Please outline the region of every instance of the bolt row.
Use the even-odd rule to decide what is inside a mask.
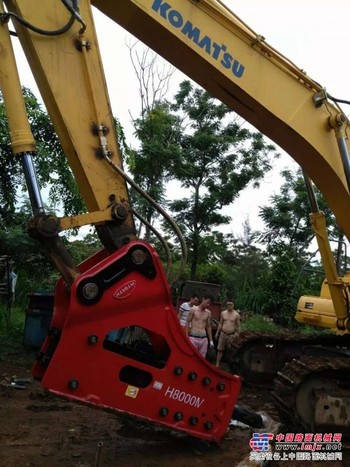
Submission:
[[[194,381],[196,380],[198,376],[196,372],[194,371],[190,371],[187,376],[189,381]],[[207,376],[204,376],[201,381],[203,386],[209,386],[212,382],[211,378]],[[178,366],[176,366],[173,371],[173,373],[177,376],[178,376],[182,375],[184,371],[182,367]],[[222,382],[220,382],[216,385],[216,389],[221,392],[225,390],[226,385]]]
[[[164,418],[168,416],[169,412],[169,408],[162,406],[159,411],[159,415]],[[182,421],[184,417],[183,413],[179,411],[178,411],[174,413],[173,417],[175,421]],[[198,424],[198,417],[192,415],[189,419],[189,425],[194,426]],[[208,431],[212,429],[213,427],[213,423],[209,421],[206,421],[203,425],[204,429]]]

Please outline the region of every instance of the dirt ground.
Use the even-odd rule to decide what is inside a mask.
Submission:
[[[113,467],[212,467],[216,466],[227,467],[255,465],[244,462],[250,451],[249,442],[252,432],[249,428],[231,427],[220,446],[212,446],[181,434],[135,420],[123,419],[116,415],[55,398],[44,393],[37,382],[31,381],[24,390],[8,387],[12,377],[30,378],[30,359],[19,361],[14,357],[0,361],[0,467],[38,466],[43,467]],[[269,389],[243,387],[238,403],[257,411],[263,410],[276,420],[278,418],[274,408]],[[350,465],[350,457],[343,455],[343,462],[314,462],[308,461],[288,462],[289,467],[307,465],[308,467],[338,465]],[[270,463],[275,466],[286,463],[281,461]]]

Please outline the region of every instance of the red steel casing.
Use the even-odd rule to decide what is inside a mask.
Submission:
[[[240,388],[240,378],[217,369],[196,351],[181,327],[172,304],[169,287],[158,255],[148,244],[137,241],[110,255],[103,251],[90,258],[80,266],[81,274],[68,293],[62,280],[58,282],[55,293],[54,313],[49,334],[44,343],[40,354],[33,368],[33,376],[42,381],[42,385],[52,393],[79,402],[106,409],[124,412],[182,431],[199,438],[218,442],[226,432]],[[113,342],[106,338],[114,329],[142,328],[148,337],[146,348],[136,349]],[[95,286],[90,284],[96,284],[100,294],[94,298]]]

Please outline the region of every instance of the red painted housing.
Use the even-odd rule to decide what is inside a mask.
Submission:
[[[62,279],[58,282],[55,293],[55,303],[51,329],[33,369],[33,374],[51,393],[94,406],[126,412],[206,440],[218,442],[226,432],[240,388],[240,378],[217,369],[196,351],[181,328],[171,301],[170,291],[158,256],[148,244],[138,241],[130,244],[109,256],[103,251],[84,262],[80,267],[81,273],[68,294]]]

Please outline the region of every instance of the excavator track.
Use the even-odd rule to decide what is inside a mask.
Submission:
[[[274,384],[273,397],[282,422],[291,430],[301,430],[305,432],[335,432],[343,434],[343,439],[350,439],[350,358],[338,356],[336,358],[308,355],[293,360],[285,365],[283,369],[277,373]]]
[[[267,333],[245,332],[241,333],[237,342],[232,346],[226,355],[227,362],[231,373],[238,374],[242,377],[244,382],[250,384],[260,384],[272,386],[278,371],[282,370],[285,364],[293,360],[309,354],[320,356],[327,354],[329,358],[334,355],[337,359],[339,355],[338,347],[350,349],[350,335],[336,336],[331,334],[311,335],[303,334],[292,331],[286,333]]]
[[[229,350],[226,354],[226,357],[231,373],[238,374],[242,377],[244,382],[250,384],[257,384],[272,385],[277,372],[288,362],[303,355],[305,346],[319,344],[320,338],[290,331],[292,332],[282,334],[280,333],[269,333],[241,332],[239,339]]]

